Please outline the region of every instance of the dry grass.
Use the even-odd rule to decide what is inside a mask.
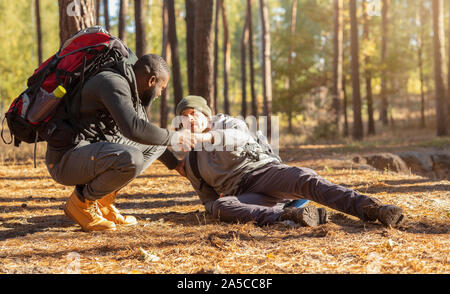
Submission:
[[[80,273],[192,273],[203,272],[242,273],[450,273],[449,255],[450,181],[434,181],[417,176],[359,169],[349,159],[354,154],[364,152],[364,148],[355,150],[330,146],[290,146],[280,153],[291,165],[306,166],[316,169],[320,175],[333,182],[345,185],[404,208],[408,220],[398,229],[385,228],[380,225],[364,223],[355,218],[332,211],[331,222],[318,228],[291,227],[281,224],[261,228],[252,224],[233,224],[219,223],[206,214],[187,180],[166,169],[158,161],[142,175],[123,189],[117,205],[124,213],[137,216],[140,224],[132,228],[121,228],[114,232],[85,233],[64,216],[62,208],[72,189],[58,184],[51,180],[41,159],[35,170],[30,159],[12,161],[6,160],[0,167],[0,273],[68,273],[79,265]],[[144,258],[142,249],[160,260],[154,261]],[[396,148],[383,145],[383,149]]]

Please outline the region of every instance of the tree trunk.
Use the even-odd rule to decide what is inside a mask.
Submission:
[[[343,97],[343,105],[344,123],[344,129],[343,133],[344,137],[348,137],[349,136],[349,132],[348,115],[347,110],[348,102],[347,104],[348,98],[347,92],[346,90],[346,86],[347,82],[346,75],[343,75],[342,83]]]
[[[213,11],[213,1],[207,0],[197,0],[195,15],[195,40],[194,49],[195,53],[194,58],[195,65],[194,72],[194,95],[198,95],[204,97],[213,111],[215,108],[213,98],[214,85],[213,84],[213,48],[212,33]]]
[[[382,65],[381,74],[381,103],[380,118],[383,124],[384,125],[388,125],[388,109],[387,86],[387,54],[387,47],[388,37],[389,29],[388,31],[389,21],[389,12],[390,0],[383,0],[382,11],[382,37],[381,60],[381,67]]]
[[[146,54],[146,44],[145,21],[145,5],[144,0],[135,0],[134,9],[135,19],[136,41],[136,53],[137,57],[140,57]]]
[[[126,18],[128,10],[128,4],[129,6],[128,0],[120,0],[119,18],[118,23],[118,36],[125,44],[126,42]]]
[[[224,60],[223,69],[224,89],[223,87],[224,103],[224,110],[225,114],[230,114],[229,91],[229,79],[231,64],[231,46],[230,42],[228,24],[226,11],[225,0],[221,0],[222,7],[221,10],[222,14],[223,32],[223,54]]]
[[[172,77],[174,101],[175,107],[180,102],[183,97],[182,77],[181,76],[179,56],[178,45],[177,33],[176,28],[175,7],[174,0],[167,0],[169,27],[168,29],[171,55],[172,67]]]
[[[421,108],[421,119],[420,126],[424,129],[426,125],[425,116],[425,102],[424,83],[423,56],[424,29],[423,28],[425,20],[422,2],[420,2],[417,12],[417,16],[419,25],[418,50],[418,57],[420,81]]]
[[[168,62],[170,58],[170,46],[168,38],[169,32],[168,8],[167,1],[163,1],[162,20],[163,31],[162,34],[162,52],[161,57]],[[166,128],[168,123],[168,105],[167,105],[169,98],[169,91],[168,87],[163,90],[161,94],[160,111],[160,125],[162,128]],[[176,104],[175,106],[174,108],[176,108]]]
[[[363,139],[363,129],[361,113],[361,98],[360,83],[359,72],[360,74],[359,65],[359,45],[358,34],[357,11],[357,0],[350,0],[350,10],[351,32],[351,58],[352,76],[353,98],[352,100],[353,104],[353,130],[352,134],[354,139],[359,140]]]
[[[262,32],[262,40],[263,60],[262,65],[263,87],[264,114],[267,119],[267,136],[270,140],[271,134],[271,126],[272,104],[272,88],[271,65],[271,50],[270,27],[270,22],[268,9],[267,5],[266,0],[260,0],[260,9]]]
[[[67,39],[69,39],[80,30],[94,25],[95,17],[95,6],[93,0],[82,0],[78,1],[68,0],[58,0],[59,10],[60,39],[61,46]]]
[[[241,90],[242,94],[241,109],[241,114],[244,119],[247,115],[247,70],[246,51],[248,42],[249,34],[249,20],[251,16],[247,11],[241,38],[240,50],[241,68]]]
[[[248,40],[249,63],[250,79],[251,101],[251,114],[255,117],[259,116],[258,115],[258,103],[256,95],[255,86],[254,60],[253,45],[253,37],[252,14],[252,4],[253,0],[247,0],[247,14],[249,15],[248,20],[248,36],[249,42]]]
[[[436,106],[436,116],[437,136],[446,136],[448,133],[448,103],[447,94],[444,82],[445,62],[445,43],[444,20],[444,7],[443,0],[432,0],[433,11],[434,51],[434,62]]]
[[[365,56],[365,80],[367,100],[368,122],[368,135],[374,135],[375,133],[374,111],[373,108],[373,100],[372,81],[371,60],[370,56]],[[367,0],[363,0],[363,39],[368,42],[370,38],[370,21],[367,9],[367,4],[368,4]]]
[[[100,17],[101,13],[100,12],[101,0],[96,0],[95,11],[96,11],[95,14],[95,23],[96,25],[100,25]]]
[[[103,3],[104,15],[105,25],[105,29],[108,31],[110,31],[109,13],[109,2],[108,0],[104,0]]]
[[[342,99],[342,86],[343,64],[343,0],[334,0],[334,47],[333,70],[333,80],[332,95],[333,99],[332,104],[332,118],[336,127],[337,131],[339,131],[340,125],[340,102]]]
[[[214,110],[216,114],[218,111],[218,103],[217,99],[218,93],[218,74],[219,52],[219,26],[220,8],[221,10],[223,0],[217,0],[216,2],[215,13],[214,40],[214,94],[214,99],[213,97],[214,103],[215,108]]]
[[[42,33],[41,26],[40,7],[40,2],[39,0],[35,0],[35,11],[36,23],[37,43],[38,64],[39,65],[43,62],[42,43]]]
[[[294,43],[294,39],[296,28],[297,7],[297,0],[293,0],[291,6],[291,11],[290,30],[289,49],[287,62],[289,68],[289,72],[291,71],[292,63],[293,47]],[[285,82],[285,89],[289,89],[290,87],[291,79],[290,81],[290,76],[288,75]]]
[[[195,18],[196,4],[196,0],[185,0],[186,16],[186,43],[187,49],[186,47],[187,57],[186,55],[187,63],[188,86],[189,94],[194,93],[194,60],[195,30]]]

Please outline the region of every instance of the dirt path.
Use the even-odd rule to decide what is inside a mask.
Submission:
[[[282,224],[266,227],[259,227],[252,224],[233,224],[219,223],[206,214],[187,180],[168,170],[158,162],[152,165],[145,173],[123,189],[117,205],[122,212],[138,216],[139,226],[131,228],[122,228],[115,232],[85,233],[64,216],[62,208],[72,189],[52,182],[42,162],[35,170],[31,164],[0,165],[0,273],[192,273],[203,272],[238,273],[450,273],[449,253],[450,243],[450,182],[432,180],[413,175],[403,175],[387,172],[359,169],[349,160],[344,160],[353,153],[337,154],[333,151],[302,147],[283,150],[282,156],[289,159],[289,164],[314,168],[320,175],[333,182],[345,185],[382,200],[403,207],[406,212],[407,221],[398,229],[385,228],[377,224],[369,224],[333,211],[330,223],[317,228],[292,227]]]

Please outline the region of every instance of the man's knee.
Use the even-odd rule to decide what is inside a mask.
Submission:
[[[214,202],[211,207],[211,211],[212,215],[216,218],[223,218],[227,216],[226,213],[228,207],[229,207],[238,201],[237,197],[233,196],[226,196],[228,197],[223,197],[216,200]]]
[[[135,148],[128,148],[117,154],[115,165],[114,164],[114,169],[119,171],[125,175],[129,175],[131,177],[136,177],[142,170],[144,163],[144,156],[141,151]]]

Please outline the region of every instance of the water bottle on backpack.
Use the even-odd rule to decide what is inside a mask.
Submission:
[[[52,111],[60,102],[62,97],[66,94],[66,90],[63,86],[59,85],[52,93],[49,93],[42,88],[40,88],[36,96],[35,101],[28,113],[27,118],[31,123],[37,123],[43,120],[49,116]]]

